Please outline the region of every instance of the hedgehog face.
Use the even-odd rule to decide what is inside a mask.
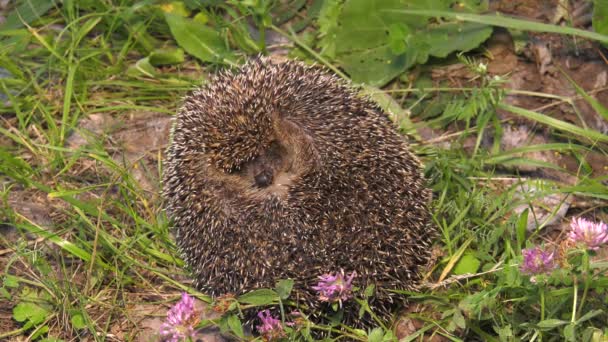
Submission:
[[[290,178],[285,176],[291,171],[292,163],[292,156],[287,148],[277,140],[271,142],[267,148],[263,150],[260,154],[251,160],[242,164],[241,169],[238,173],[240,177],[244,179],[246,183],[250,184],[252,188],[265,189],[274,185],[281,187],[289,184],[276,183]]]

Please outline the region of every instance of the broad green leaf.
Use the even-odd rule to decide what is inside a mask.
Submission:
[[[323,48],[331,52],[334,43],[336,58],[354,81],[378,86],[382,86],[416,63],[425,63],[430,55],[443,56],[455,51],[466,51],[476,47],[491,35],[492,29],[485,25],[449,22],[431,26],[428,19],[404,13],[404,9],[417,10],[439,9],[448,10],[455,1],[447,0],[421,1],[415,0],[405,2],[398,0],[347,0],[338,16],[336,25],[325,24]]]
[[[170,65],[179,64],[184,61],[184,50],[177,48],[164,48],[162,49],[156,49],[148,56],[150,64],[154,66],[165,65]]]
[[[174,1],[167,3],[163,4],[160,6],[163,11],[167,13],[169,13],[183,17],[187,17],[191,14],[187,7],[186,6],[182,1]]]
[[[232,57],[225,41],[216,30],[198,22],[170,13],[165,13],[165,18],[173,36],[181,47],[190,54],[205,62],[211,62],[226,63],[230,64]]]
[[[336,33],[338,29],[338,18],[341,12],[343,4],[339,1],[323,1],[323,4],[320,10],[317,22],[319,29],[319,37],[320,37],[318,45],[321,49],[321,54],[334,59],[335,55]]]
[[[54,6],[55,1],[49,0],[24,0],[19,6],[9,13],[4,23],[0,25],[0,31],[16,29],[22,27],[25,23],[29,24],[38,19]]]
[[[380,328],[375,328],[369,333],[367,341],[370,342],[382,342],[384,334],[383,330]]]
[[[19,287],[19,278],[9,274],[6,274],[3,280],[2,286],[4,287],[15,288]]]
[[[472,273],[476,273],[480,266],[480,262],[473,254],[467,253],[460,258],[453,270],[453,274],[459,275],[463,274]]]
[[[284,280],[279,280],[276,285],[275,289],[280,298],[284,300],[288,298],[289,297],[292,290],[294,284],[294,280],[292,279],[282,279]]]
[[[46,319],[49,314],[49,311],[40,305],[32,302],[21,302],[13,308],[13,317],[16,321],[20,322],[24,322],[28,321],[35,325],[41,323]]]
[[[244,335],[241,322],[237,316],[235,315],[231,315],[227,317],[227,324],[230,329],[237,337],[244,338]]]
[[[78,329],[83,329],[87,327],[86,322],[82,313],[78,312],[76,312],[71,316],[71,320],[70,321],[73,328]]]
[[[270,289],[259,289],[242,295],[237,299],[240,303],[256,305],[258,306],[267,305],[272,303],[278,301],[279,298],[278,293]]]
[[[460,51],[465,52],[476,48],[492,34],[493,29],[487,25],[469,22],[459,23],[452,22],[433,27],[429,29],[426,35],[416,35],[417,39],[422,39],[430,45],[429,54],[436,57],[445,57],[455,51]]]

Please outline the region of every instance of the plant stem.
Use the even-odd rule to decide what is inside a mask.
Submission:
[[[583,269],[584,285],[584,289],[578,309],[577,314],[580,318],[583,308],[588,292],[590,285],[591,278],[590,271],[590,262],[589,255],[587,250],[585,250],[583,256]]]
[[[573,305],[572,312],[571,323],[573,323],[576,321],[577,305],[577,300],[578,284],[578,280],[576,276],[574,276],[573,287],[573,296],[574,294],[573,301]]]

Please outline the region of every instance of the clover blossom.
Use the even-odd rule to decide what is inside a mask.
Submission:
[[[257,330],[262,336],[265,341],[273,341],[277,340],[286,336],[285,332],[280,320],[276,317],[272,316],[269,310],[265,310],[258,312],[257,316],[258,316],[262,324],[257,326]]]
[[[523,260],[522,264],[520,266],[520,270],[524,273],[530,275],[546,274],[551,272],[556,266],[553,252],[550,253],[540,247],[536,246],[537,247],[522,250]]]
[[[344,301],[352,297],[352,281],[356,275],[356,272],[352,272],[349,276],[345,276],[344,270],[342,270],[338,273],[334,274],[324,274],[318,277],[320,281],[317,286],[313,286],[312,289],[318,291],[319,300],[332,303],[339,302],[340,304]]]
[[[571,241],[585,245],[590,250],[598,250],[601,245],[608,243],[608,226],[603,222],[596,223],[592,221],[581,218],[573,218],[571,225],[571,229],[568,235],[568,237]]]
[[[163,338],[164,341],[173,342],[183,341],[189,338],[194,337],[195,333],[194,327],[198,322],[199,318],[196,311],[194,309],[194,299],[186,293],[184,292],[180,301],[173,306],[167,313],[167,321],[161,325],[160,334]]]

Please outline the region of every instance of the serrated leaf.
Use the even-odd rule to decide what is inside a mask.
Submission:
[[[476,273],[479,268],[481,262],[473,254],[467,253],[460,258],[453,270],[453,274],[460,275],[470,273]]]
[[[205,62],[213,62],[224,63],[233,58],[224,40],[220,35],[218,31],[198,22],[170,13],[165,13],[165,18],[172,34],[179,46],[183,48],[188,53]]]
[[[241,322],[237,316],[235,315],[231,315],[227,317],[227,324],[230,329],[237,337],[244,338],[244,335]]]
[[[28,321],[35,325],[43,322],[49,314],[49,311],[43,307],[35,303],[29,302],[21,302],[13,308],[13,317],[16,321],[20,322],[24,322]]]
[[[276,285],[275,289],[280,298],[284,300],[288,298],[289,297],[292,290],[294,284],[294,280],[292,279],[282,279],[284,280],[279,280]]]
[[[279,297],[277,293],[273,290],[269,289],[259,289],[242,295],[237,299],[241,303],[254,305],[258,306],[267,305],[278,301]]]

